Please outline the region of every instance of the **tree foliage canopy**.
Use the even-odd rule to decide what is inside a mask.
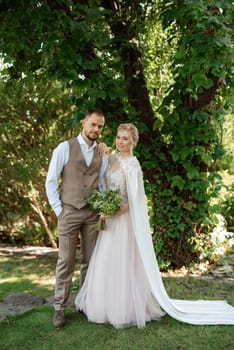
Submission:
[[[4,122],[2,164],[8,170],[12,163],[18,175],[12,176],[10,187],[4,181],[0,190],[4,193],[4,186],[10,189],[2,206],[2,214],[16,211],[21,193],[32,193],[32,185],[38,191],[44,212],[42,217],[49,218],[39,178],[44,178],[49,156],[49,149],[56,144],[57,135],[61,138],[66,132],[61,132],[61,123],[68,119],[68,126],[72,128],[77,125],[89,108],[95,106],[103,109],[106,116],[106,128],[103,135],[107,144],[112,147],[117,124],[131,120],[139,128],[140,140],[136,153],[142,164],[150,207],[150,213],[155,242],[155,248],[163,264],[177,266],[189,263],[198,257],[197,248],[201,235],[206,234],[212,221],[212,212],[217,208],[212,208],[211,199],[218,195],[221,178],[214,170],[215,162],[224,154],[220,142],[220,129],[233,87],[233,4],[231,0],[209,2],[205,1],[178,0],[174,1],[102,0],[76,1],[72,0],[12,1],[0,1],[0,50],[5,65],[1,72],[4,79],[1,84],[2,106],[1,122]],[[21,180],[16,176],[23,177],[26,187],[20,187],[14,207],[10,201],[12,189],[17,187]],[[29,160],[28,154],[39,150],[36,163]],[[25,210],[25,203],[21,201],[22,209]],[[19,163],[24,158],[24,164]],[[9,91],[13,92],[7,97]]]

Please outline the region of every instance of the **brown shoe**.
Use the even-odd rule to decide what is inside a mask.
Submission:
[[[60,328],[64,326],[65,324],[66,323],[64,310],[56,310],[54,314],[53,323],[53,324],[56,328]]]

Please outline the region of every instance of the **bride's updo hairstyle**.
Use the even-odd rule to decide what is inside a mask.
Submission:
[[[131,134],[132,141],[133,147],[136,147],[137,143],[138,143],[139,137],[138,129],[131,123],[123,123],[118,126],[118,130],[117,131],[123,130],[125,131],[129,131]]]

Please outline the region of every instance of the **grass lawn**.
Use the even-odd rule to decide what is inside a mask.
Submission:
[[[133,327],[117,330],[108,325],[99,325],[88,322],[83,314],[77,312],[72,308],[66,309],[67,325],[61,330],[57,331],[52,324],[53,306],[44,306],[39,308],[35,308],[20,315],[10,316],[0,323],[0,350],[69,350],[73,349],[80,350],[177,350],[234,350],[234,326],[195,326],[179,322],[166,315],[162,320],[148,323],[144,329]],[[47,297],[53,294],[54,284],[54,271],[56,259],[51,257],[33,257],[0,255],[0,300],[8,295],[17,292],[29,292],[37,296]],[[195,277],[163,277],[169,296],[173,298],[194,299],[227,299],[234,307],[234,289],[232,285],[215,280],[200,279]]]

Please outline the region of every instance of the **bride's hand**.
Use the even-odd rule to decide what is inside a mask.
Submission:
[[[108,154],[108,150],[107,145],[103,142],[99,143],[97,146],[97,150],[99,155],[102,156],[106,154]]]
[[[101,220],[104,220],[109,218],[112,217],[104,214],[105,213],[100,213],[99,216]]]

